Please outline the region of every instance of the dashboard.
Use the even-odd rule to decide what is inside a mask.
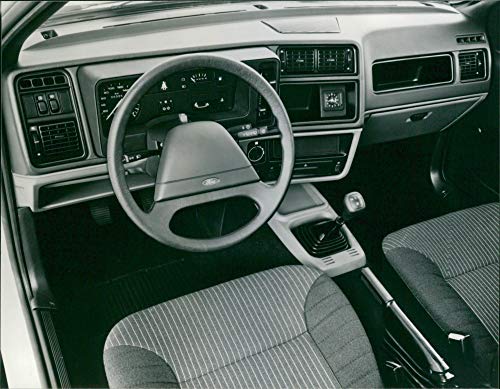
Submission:
[[[485,31],[451,7],[436,3],[398,2],[358,2],[354,5],[328,3],[327,7],[293,2],[264,2],[265,9],[248,5],[225,5],[234,8],[230,15],[215,13],[191,18],[143,20],[134,15],[128,23],[120,24],[112,18],[54,26],[58,37],[46,39],[39,29],[24,44],[17,68],[6,77],[2,94],[12,103],[6,113],[12,126],[7,133],[18,204],[37,212],[112,195],[106,167],[107,138],[114,113],[126,92],[141,75],[172,56],[193,52],[211,52],[246,63],[260,73],[280,95],[293,125],[297,157],[292,182],[311,182],[343,179],[347,175],[358,147],[442,131],[482,101],[489,91],[492,65],[490,46]],[[273,116],[264,100],[242,80],[225,72],[212,69],[193,69],[184,73],[168,75],[145,95],[132,111],[127,130],[124,160],[130,170],[129,186],[133,191],[149,187],[155,183],[143,172],[145,157],[161,149],[166,132],[178,123],[180,113],[192,121],[213,120],[223,125],[238,143],[264,181],[274,181],[280,169],[281,153]]]

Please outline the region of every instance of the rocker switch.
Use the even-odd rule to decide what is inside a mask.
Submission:
[[[39,112],[39,113],[43,115],[48,113],[48,109],[47,105],[45,101],[38,101],[37,104],[37,108]]]
[[[51,113],[57,113],[60,109],[60,107],[57,94],[56,92],[49,92],[47,95],[49,103]]]
[[[59,110],[59,105],[57,100],[53,99],[54,100],[49,100],[50,109],[52,113],[58,112]]]

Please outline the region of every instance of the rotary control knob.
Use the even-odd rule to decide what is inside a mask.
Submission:
[[[252,145],[247,151],[247,156],[250,161],[254,163],[258,162],[262,160],[265,154],[265,151],[263,147],[259,145]]]

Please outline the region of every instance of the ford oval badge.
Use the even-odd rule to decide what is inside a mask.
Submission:
[[[202,181],[202,185],[207,186],[212,186],[217,184],[220,183],[221,180],[219,178],[215,177],[210,177],[212,178],[204,179],[206,180]]]

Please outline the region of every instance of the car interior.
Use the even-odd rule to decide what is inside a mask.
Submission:
[[[55,387],[283,388],[342,387],[498,387],[499,297],[499,256],[500,2],[487,0],[233,1],[54,2],[2,50],[2,219],[10,225],[19,281],[24,289],[48,386]]]

